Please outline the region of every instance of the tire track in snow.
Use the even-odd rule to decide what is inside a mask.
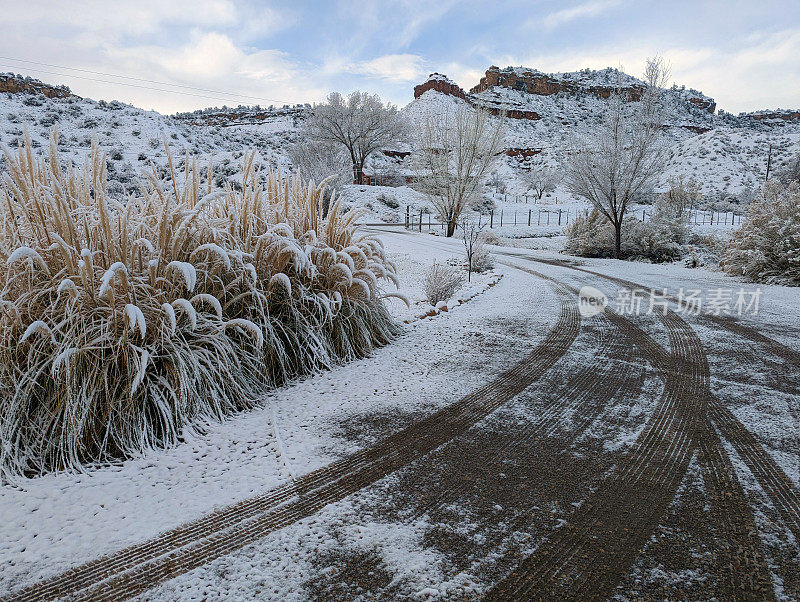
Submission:
[[[783,470],[752,434],[720,400],[709,393],[707,416],[725,440],[729,442],[754,476],[779,513],[786,526],[793,534],[796,541],[800,544],[800,492]],[[722,316],[701,315],[713,322],[739,335],[764,345],[773,353],[789,363],[800,367],[800,353],[762,334],[754,329]],[[557,260],[539,259],[526,256],[503,253],[508,256],[582,272],[632,288],[648,288],[633,282],[571,265]]]
[[[617,470],[590,495],[559,530],[521,563],[513,572],[489,591],[487,600],[522,599],[598,599],[607,596],[628,571],[673,499],[695,449],[693,433],[702,422],[704,407],[702,392],[707,381],[696,363],[686,362],[676,356],[669,356],[661,368],[665,373],[665,388],[656,411]],[[650,355],[652,341],[638,335],[637,329],[625,319],[606,311],[609,318],[631,337],[645,355]],[[701,350],[694,340],[687,348],[695,359]],[[680,334],[688,338],[688,331]]]
[[[611,404],[636,398],[641,391],[642,379],[634,376],[633,356],[618,331],[601,314],[603,337],[599,347],[592,349],[593,361],[568,379],[554,373],[550,379],[557,381],[553,398],[548,398],[541,414],[527,423],[521,433],[503,435],[504,443],[496,445],[498,433],[477,433],[471,438],[465,435],[451,441],[438,452],[445,458],[427,457],[423,461],[434,466],[426,470],[425,466],[411,466],[417,469],[395,486],[398,491],[413,491],[413,497],[420,501],[414,504],[413,512],[403,517],[403,523],[407,524],[435,510],[441,510],[463,495],[477,490],[480,497],[492,479],[496,483],[499,471],[505,473],[509,483],[506,491],[501,487],[491,490],[492,503],[504,507],[515,503],[514,510],[527,512],[534,501],[525,501],[529,505],[520,506],[521,493],[515,490],[517,473],[528,475],[535,474],[540,481],[547,481],[550,492],[566,491],[577,481],[585,481],[602,475],[587,469],[579,475],[568,475],[569,466],[557,459],[570,451],[571,446]],[[340,568],[352,572],[354,568],[365,567],[369,558]],[[574,416],[567,432],[557,436],[559,430],[565,427],[565,412]],[[503,465],[503,460],[514,460],[514,466]]]
[[[463,433],[537,380],[558,361],[573,343],[580,329],[580,320],[575,299],[563,285],[552,282],[560,300],[560,314],[557,322],[541,343],[519,362],[495,379],[447,407],[366,449],[299,478],[295,482],[227,507],[147,541],[68,570],[10,595],[6,600],[21,601],[59,598],[69,596],[71,600],[118,600],[134,596],[162,582],[196,568],[258,540],[272,532],[313,514],[328,504],[340,500],[403,467]],[[533,275],[544,276],[529,270]]]
[[[712,514],[720,532],[725,534],[724,558],[726,595],[731,599],[774,598],[774,591],[748,502],[718,437],[704,417],[710,398],[708,365],[700,340],[686,323],[673,312],[661,317],[670,338],[671,354],[667,354],[658,344],[628,320],[608,310],[605,314],[630,337],[652,364],[658,368],[665,383],[663,408],[680,409],[677,429],[674,417],[665,423],[660,415],[640,437],[638,453],[631,455],[621,470],[589,498],[562,530],[527,558],[520,567],[490,591],[489,599],[513,599],[522,596],[571,599],[580,592],[580,598],[601,598],[609,595],[616,584],[627,572],[673,499],[697,444],[703,450],[705,479],[713,502]],[[660,432],[662,437],[672,431],[675,438],[652,439],[651,434]]]
[[[800,352],[763,334],[753,327],[745,325],[729,316],[718,316],[707,314],[699,314],[698,317],[702,320],[707,320],[737,335],[765,346],[770,352],[796,367],[800,367]],[[648,290],[653,287],[644,286],[634,282],[570,264],[564,261],[540,258],[536,258],[526,255],[498,252],[493,253],[503,255],[577,271],[596,276],[611,281],[628,288]],[[671,295],[664,296],[672,302],[678,303],[678,299]]]
[[[771,577],[767,571],[750,507],[728,457],[721,445],[718,435],[708,423],[709,418],[727,441],[732,444],[777,509],[787,528],[793,532],[796,541],[800,541],[800,502],[796,488],[780,467],[736,417],[706,388],[705,402],[707,411],[701,430],[696,433],[697,441],[705,451],[704,475],[711,496],[717,503],[712,513],[718,528],[730,542],[726,547],[724,561],[728,567],[727,581],[729,594],[732,599],[774,596],[774,590],[764,584],[770,582]],[[725,317],[700,315],[716,324],[738,335],[766,346],[769,351],[792,364],[800,366],[800,353],[764,335],[755,329]],[[522,254],[495,252],[495,254],[531,262],[536,262],[586,273],[631,288],[647,288],[630,281],[571,265],[562,261],[536,258]],[[649,351],[652,360],[663,363],[668,356],[661,347],[632,324],[628,322],[640,336],[640,343]],[[686,347],[674,337],[674,329],[665,323],[673,345]],[[740,569],[750,571],[751,576],[742,576]],[[707,371],[704,352],[701,357]],[[515,267],[510,262],[500,262]]]

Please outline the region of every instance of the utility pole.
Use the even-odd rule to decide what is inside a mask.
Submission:
[[[765,183],[768,181],[770,173],[771,165],[771,161],[773,146],[770,142],[768,150],[768,154],[766,170]]]

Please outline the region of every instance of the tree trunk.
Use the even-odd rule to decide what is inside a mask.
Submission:
[[[452,220],[448,220],[447,224],[446,237],[452,237],[454,234],[456,227],[456,220],[454,219],[450,219]]]
[[[615,257],[620,260],[621,257],[621,228],[622,222],[618,222],[614,223],[615,233]]]

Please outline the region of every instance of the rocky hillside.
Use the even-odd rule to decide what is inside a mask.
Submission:
[[[630,101],[638,101],[645,86],[641,80],[613,69],[550,74],[522,67],[497,68],[493,65],[468,93],[444,75],[436,73],[415,88],[415,99],[404,111],[412,122],[430,111],[447,111],[462,101],[487,108],[494,113],[504,111],[507,116],[507,157],[498,171],[510,184],[511,191],[522,185],[515,176],[531,159],[557,165],[564,154],[564,143],[575,130],[599,122],[608,106],[608,99],[615,89],[621,89]],[[670,142],[670,162],[658,188],[665,188],[673,178],[682,177],[694,179],[709,199],[728,198],[746,200],[764,179],[768,149],[772,145],[773,168],[778,168],[800,152],[800,119],[797,111],[763,111],[735,116],[723,111],[717,113],[714,99],[697,90],[674,86],[663,91],[667,110],[663,129]]]
[[[81,164],[88,157],[93,136],[106,154],[112,179],[129,188],[136,188],[138,176],[153,165],[162,172],[167,164],[164,143],[168,144],[179,165],[183,164],[185,151],[199,154],[203,162],[213,157],[220,182],[235,177],[244,149],[255,148],[259,150],[263,164],[286,169],[288,164],[282,149],[295,138],[298,116],[304,109],[264,110],[252,119],[246,118],[240,110],[215,109],[177,116],[166,116],[116,101],[96,101],[72,95],[67,88],[56,88],[35,80],[16,77],[13,82],[23,82],[24,86],[8,84],[0,94],[0,140],[3,146],[14,148],[27,132],[35,147],[46,148],[53,128],[58,130],[58,146],[63,156]]]
[[[53,86],[32,78],[12,73],[0,73],[0,92],[6,92],[15,94],[43,95],[49,98],[65,98],[74,96],[69,88],[65,86]]]
[[[7,74],[0,76],[0,143],[13,148],[27,130],[35,146],[45,148],[52,128],[58,126],[60,151],[80,163],[87,157],[93,135],[107,155],[109,168],[123,187],[135,187],[138,174],[152,165],[162,171],[166,163],[165,140],[181,163],[186,150],[199,153],[204,161],[213,156],[221,181],[235,176],[244,149],[258,148],[263,164],[283,169],[291,168],[284,148],[297,137],[297,129],[309,111],[310,106],[211,108],[169,117],[115,101],[109,102],[80,98],[64,86],[54,86],[26,77]],[[608,105],[608,97],[619,84],[633,102],[641,95],[642,81],[613,69],[550,74],[531,69],[491,67],[469,93],[444,75],[434,74],[414,89],[415,100],[401,110],[411,130],[429,114],[450,110],[465,102],[507,114],[506,154],[497,171],[510,192],[524,192],[520,172],[533,160],[558,165],[564,154],[564,143],[575,130],[599,122]],[[771,145],[774,170],[800,152],[800,111],[763,111],[735,116],[715,109],[715,100],[698,91],[675,86],[664,92],[669,111],[663,128],[669,139],[671,160],[660,184],[661,189],[679,175],[695,180],[709,199],[730,198],[746,200],[763,180],[768,150]],[[406,142],[375,156],[368,170],[377,181],[395,185],[405,184],[412,174],[407,154],[411,149]],[[559,189],[555,195],[566,196],[566,191]]]

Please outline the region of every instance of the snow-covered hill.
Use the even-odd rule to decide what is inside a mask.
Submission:
[[[96,101],[71,95],[63,98],[50,98],[41,93],[19,92],[0,92],[0,142],[5,147],[14,148],[27,132],[35,146],[46,150],[53,127],[58,131],[58,146],[62,156],[80,164],[89,156],[92,137],[96,139],[101,149],[106,152],[111,180],[128,187],[135,187],[138,176],[152,164],[163,170],[167,161],[164,143],[168,144],[177,162],[181,165],[186,151],[199,155],[201,162],[213,157],[218,179],[233,178],[237,171],[243,151],[252,148],[257,149],[264,164],[286,169],[289,162],[280,150],[296,137],[297,116],[278,110],[265,114],[256,123],[227,122],[223,125],[199,125],[187,116],[166,116],[115,101]]]
[[[18,76],[0,75],[0,109],[0,143],[13,148],[27,130],[36,147],[46,148],[52,127],[58,127],[61,155],[80,163],[88,156],[92,135],[107,154],[110,172],[123,187],[135,187],[137,176],[152,164],[163,170],[166,163],[164,140],[169,144],[180,165],[186,150],[199,155],[202,162],[213,156],[218,180],[235,179],[243,151],[252,147],[259,151],[263,164],[287,171],[291,166],[284,149],[297,138],[297,129],[307,113],[309,106],[213,108],[169,117],[115,101],[95,101],[74,96],[69,90]],[[469,94],[443,75],[435,74],[415,88],[415,100],[401,110],[410,131],[430,115],[450,110],[465,102],[507,112],[507,147],[514,156],[505,157],[496,170],[510,192],[525,192],[519,174],[526,161],[541,160],[556,166],[562,157],[565,142],[574,130],[600,121],[608,105],[607,95],[619,84],[634,99],[644,85],[640,80],[612,69],[546,74],[529,68],[491,68]],[[753,190],[764,180],[768,150],[772,146],[772,169],[778,169],[800,152],[800,115],[796,111],[760,112],[737,116],[715,110],[714,100],[696,90],[673,86],[663,95],[668,107],[664,130],[670,142],[670,161],[658,187],[663,188],[680,175],[694,180],[708,199],[749,199]],[[404,142],[387,155],[376,154],[367,169],[379,182],[402,186],[413,172],[405,155],[411,148]]]
[[[600,122],[608,106],[607,96],[618,86],[634,99],[644,85],[642,81],[613,69],[550,74],[523,68],[499,69],[493,66],[469,94],[441,74],[434,74],[415,89],[416,99],[403,110],[412,122],[422,121],[429,112],[452,110],[458,103],[468,102],[495,111],[504,110],[508,116],[506,147],[536,153],[536,159],[555,165],[563,155],[565,142],[576,129]],[[664,130],[670,145],[670,160],[657,189],[667,188],[671,180],[682,176],[693,179],[708,199],[749,199],[752,190],[764,180],[769,147],[772,146],[772,169],[778,169],[800,152],[800,117],[795,111],[765,112],[736,116],[720,111],[715,115],[715,101],[696,90],[675,86],[665,90],[663,96],[666,107]],[[508,188],[514,191],[523,185],[514,177],[518,170],[519,158],[508,157],[497,170],[508,182]]]

